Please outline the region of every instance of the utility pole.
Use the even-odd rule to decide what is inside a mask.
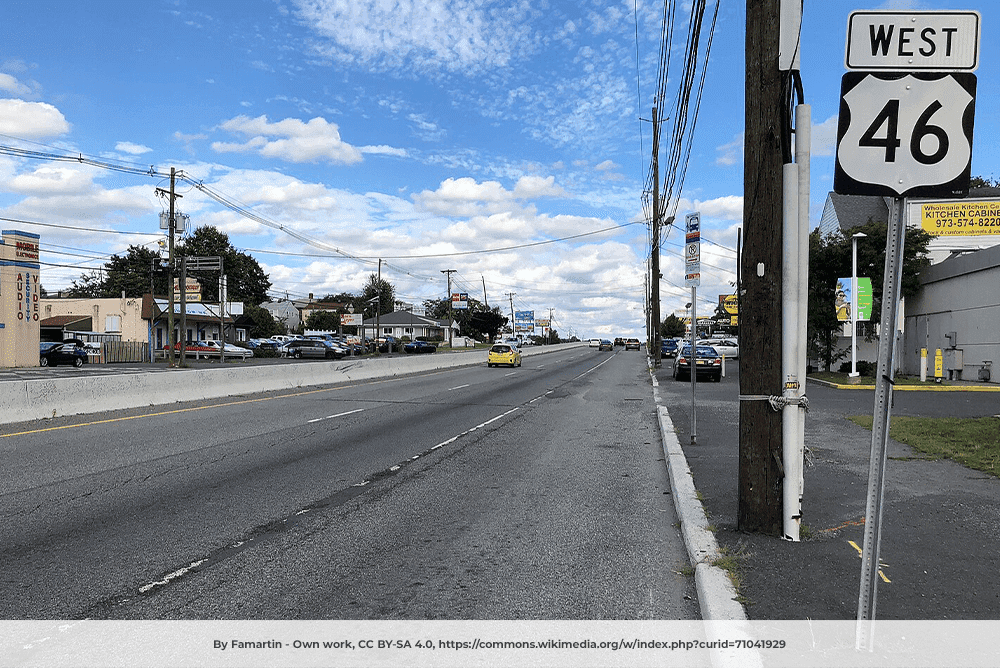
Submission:
[[[744,190],[751,205],[744,208],[744,235],[741,278],[740,313],[740,336],[741,352],[738,499],[738,526],[740,530],[782,536],[783,480],[782,414],[772,409],[768,398],[782,395],[781,367],[773,361],[781,359],[782,289],[783,118],[785,99],[778,65],[780,12],[780,0],[747,0],[746,37]]]
[[[654,367],[661,367],[661,352],[659,340],[660,318],[660,298],[659,294],[660,274],[660,222],[662,214],[660,207],[658,158],[659,152],[659,120],[658,109],[655,105],[652,109],[653,137],[653,154],[652,158],[653,174],[653,209],[652,232],[651,265],[651,333],[648,344],[647,353],[652,356]]]
[[[380,324],[381,300],[382,283],[381,280],[381,265],[382,261],[379,257],[378,264],[377,287],[377,293],[378,299],[377,303],[375,331],[374,339],[375,355],[379,355],[379,347],[378,343]],[[392,351],[387,339],[387,353]]]
[[[174,347],[177,341],[174,332],[174,300],[173,283],[175,276],[174,247],[174,240],[176,225],[175,199],[183,196],[175,194],[175,187],[176,169],[172,167],[170,173],[170,187],[168,192],[160,188],[155,189],[157,193],[168,197],[169,201],[168,208],[168,304],[168,331],[167,342],[169,367],[175,366],[175,356]]]
[[[551,344],[552,342],[551,331],[552,333],[552,314],[554,309],[550,307],[549,309],[549,326],[548,335],[546,339],[547,343]]]
[[[448,329],[449,335],[449,348],[452,348],[452,332],[453,314],[451,288],[451,274],[456,272],[457,270],[450,269],[448,270],[441,270],[441,273],[446,273],[448,282],[447,295],[449,310],[449,325]],[[484,284],[484,292],[485,290],[485,282]]]
[[[517,294],[512,292],[510,293],[506,293],[508,297],[510,302],[511,316],[511,335],[514,339],[515,331],[513,303],[513,297]]]

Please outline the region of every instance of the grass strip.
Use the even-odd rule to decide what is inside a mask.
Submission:
[[[892,439],[905,444],[934,459],[947,458],[969,468],[1000,478],[1000,418],[994,417],[970,418],[941,418],[894,416],[891,420],[889,435]],[[849,420],[862,427],[872,430],[873,416],[850,416]]]

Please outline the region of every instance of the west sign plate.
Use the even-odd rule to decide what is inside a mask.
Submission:
[[[847,72],[842,81],[834,191],[840,194],[900,197],[959,197],[967,194],[971,170],[976,83],[975,75],[968,73],[881,73]]]

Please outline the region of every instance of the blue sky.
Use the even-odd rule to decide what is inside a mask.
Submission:
[[[506,307],[549,314],[561,335],[596,336],[643,335],[646,260],[649,252],[642,197],[651,151],[650,119],[664,7],[644,0],[492,3],[479,0],[261,0],[190,2],[172,0],[71,2],[7,1],[0,36],[0,144],[166,171],[173,166],[273,223],[265,226],[222,207],[191,185],[180,186],[180,206],[194,226],[215,225],[261,264],[273,283],[274,297],[358,291],[383,257],[382,273],[404,301],[446,297],[445,269],[454,269],[453,286],[481,299]],[[2,224],[42,235],[42,285],[54,292],[131,244],[156,244],[163,180],[73,163],[0,155],[0,217],[44,224]],[[700,113],[676,217],[700,210],[703,228],[702,313],[734,282],[737,228],[742,225],[744,1],[721,0]],[[805,0],[801,75],[813,115],[812,228],[816,225],[833,178],[836,126],[848,14],[856,9],[977,9],[987,35],[997,13],[990,3],[913,2],[864,5],[836,0]],[[987,39],[982,41],[973,174],[1000,176],[988,143],[996,137],[997,113],[982,100],[997,84],[996,57]],[[682,233],[670,233],[663,247],[662,311],[666,315],[690,301],[683,279]],[[679,6],[668,91],[675,93],[690,6]]]

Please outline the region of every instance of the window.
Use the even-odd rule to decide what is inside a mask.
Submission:
[[[109,315],[105,317],[105,332],[121,332],[121,315]]]

